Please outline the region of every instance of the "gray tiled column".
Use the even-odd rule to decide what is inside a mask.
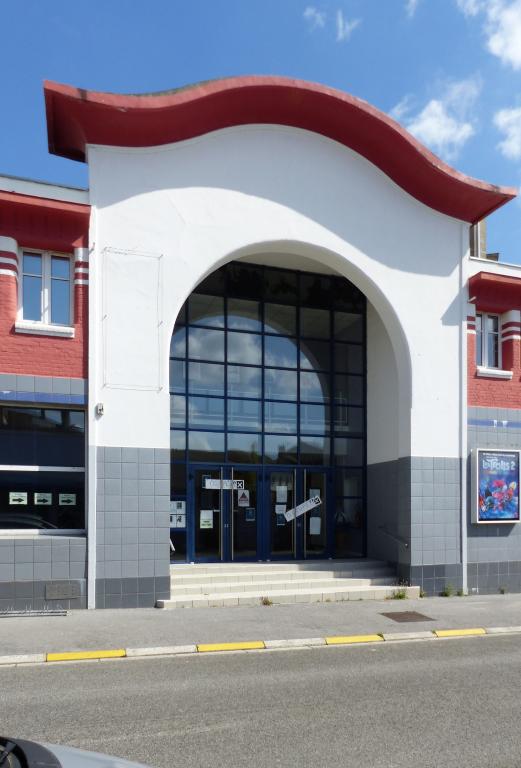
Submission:
[[[449,582],[456,589],[461,587],[462,580],[460,534],[461,494],[459,462],[458,458],[434,457],[403,457],[397,460],[368,466],[368,556],[385,559],[394,564],[398,576],[401,580],[420,585],[428,595],[439,593]]]
[[[155,449],[112,447],[97,447],[96,548],[96,607],[152,607],[158,599],[168,598],[170,594],[170,549],[169,526],[170,496],[170,458],[168,449]]]

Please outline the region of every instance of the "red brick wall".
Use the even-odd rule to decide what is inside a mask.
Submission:
[[[501,380],[477,376],[476,361],[476,334],[467,334],[467,346],[468,406],[476,406],[506,408],[521,408],[521,341],[518,339],[502,342],[502,369],[513,371],[512,380]]]
[[[88,285],[78,285],[74,286],[74,322],[75,334],[74,338],[66,338],[36,335],[15,332],[14,326],[17,314],[17,295],[18,285],[15,276],[0,275],[0,372],[46,376],[87,378],[88,300]]]

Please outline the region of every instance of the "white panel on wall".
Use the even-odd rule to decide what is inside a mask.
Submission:
[[[104,373],[103,382],[105,387],[142,390],[157,390],[161,389],[162,363],[161,358],[162,328],[161,284],[162,256],[158,255],[106,248],[103,252],[103,285],[102,310]]]

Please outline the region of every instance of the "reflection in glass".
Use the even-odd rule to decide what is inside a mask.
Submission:
[[[265,365],[283,368],[297,368],[297,341],[283,337],[277,336],[265,336]]]
[[[170,391],[181,393],[185,393],[186,377],[186,364],[184,361],[174,360],[170,360]]]
[[[285,303],[296,304],[298,295],[297,292],[297,273],[289,271],[266,269],[264,273],[264,296],[266,301],[277,303],[281,302]]]
[[[323,435],[329,433],[330,429],[330,411],[329,406],[325,406],[321,404],[302,404],[300,407],[300,432],[304,434],[319,434]]]
[[[196,328],[190,328],[188,340],[189,348],[189,359],[196,359],[216,361],[224,361],[224,331]]]
[[[69,280],[57,279],[52,278],[51,281],[51,323],[66,325],[70,325],[70,285]]]
[[[303,306],[300,310],[300,333],[302,336],[329,339],[331,334],[330,327],[330,311],[323,309],[311,309]]]
[[[261,463],[261,436],[253,434],[230,433],[228,436],[228,442],[227,459],[230,462],[247,463]]]
[[[228,289],[229,296],[236,296],[240,298],[255,299],[261,299],[263,280],[263,273],[262,269],[255,265],[251,265],[239,262],[234,262],[227,265]]]
[[[331,306],[332,300],[331,279],[325,275],[307,274],[301,274],[301,281],[300,285],[301,291],[301,295],[300,299],[302,304],[312,307],[322,307],[327,309]]]
[[[258,332],[261,330],[260,313],[260,306],[259,302],[251,301],[240,299],[231,298],[228,300],[227,317],[227,323],[229,329],[254,331]]]
[[[250,365],[260,365],[262,361],[262,349],[261,336],[256,334],[235,332],[228,332],[227,339],[228,346],[227,355],[228,362],[233,363],[240,363]]]
[[[217,296],[198,294],[192,294],[188,301],[188,322],[191,323],[205,326],[224,327],[224,298]]]
[[[186,435],[185,431],[171,430],[170,433],[170,440],[171,456],[172,460],[184,461],[185,457],[186,439]]]
[[[261,398],[262,394],[262,369],[253,367],[229,365],[227,368],[227,384],[229,396],[236,396],[256,398]]]
[[[265,369],[265,397],[268,399],[296,401],[297,397],[297,375],[296,371],[290,371],[274,369]]]
[[[228,429],[237,430],[261,431],[262,426],[262,407],[260,401],[250,400],[240,400],[228,399]]]
[[[343,312],[334,312],[334,333],[335,339],[339,340],[361,342],[363,341],[363,315]]]
[[[301,340],[300,349],[300,366],[304,369],[308,369],[329,370],[330,364],[330,347],[329,342],[304,340]]]
[[[170,395],[170,427],[184,428],[186,425],[186,400],[185,396],[179,395]]]
[[[300,398],[302,401],[317,402],[329,402],[330,394],[329,396],[330,379],[328,374],[302,371],[300,375]]]
[[[170,350],[170,357],[185,357],[186,353],[186,331],[184,327],[180,327],[175,329],[171,339]]]
[[[188,410],[189,428],[201,428],[224,429],[224,400],[217,398],[191,396],[189,400]]]
[[[224,434],[215,432],[188,432],[188,453],[190,461],[201,462],[205,461],[212,462],[224,461]]]
[[[364,370],[364,351],[362,346],[351,344],[337,343],[334,345],[335,365],[336,372],[346,372],[363,374]]]
[[[364,463],[364,441],[360,438],[335,438],[334,443],[334,455],[335,463],[339,465],[361,467]]]
[[[337,469],[335,475],[335,491],[337,496],[362,496],[363,492],[363,472],[359,469],[351,469],[345,470],[341,469]]]
[[[334,410],[334,432],[349,432],[362,433],[364,429],[364,410],[360,407],[352,407],[342,404],[336,404]]]
[[[224,396],[224,365],[193,362],[189,362],[189,392],[192,394],[201,394],[219,396]]]
[[[264,442],[265,463],[286,464],[297,464],[297,437],[294,435],[290,436],[280,435],[265,435]]]
[[[296,308],[293,306],[265,303],[264,308],[264,328],[265,332],[290,336],[296,336]]]
[[[357,528],[361,528],[363,517],[363,504],[362,499],[336,499],[336,510],[335,515],[337,524],[341,524]]]
[[[297,426],[297,404],[291,403],[273,402],[265,401],[265,415],[264,422],[266,431],[277,432],[283,432],[287,433],[296,432]]]
[[[307,435],[300,438],[300,464],[323,465],[328,465],[330,458],[330,438],[325,436],[309,436]]]
[[[335,389],[335,397],[338,402],[354,405],[363,405],[364,385],[364,379],[360,376],[337,375],[334,377]]]

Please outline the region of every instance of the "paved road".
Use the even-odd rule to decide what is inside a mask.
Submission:
[[[521,639],[517,636],[274,652],[216,655],[201,657],[36,666],[0,669],[1,728],[6,734],[58,742],[111,753],[163,768],[219,768],[279,766],[304,768],[373,767],[418,768],[422,766],[516,768],[521,764],[521,739],[519,725],[519,692],[521,688]]]

